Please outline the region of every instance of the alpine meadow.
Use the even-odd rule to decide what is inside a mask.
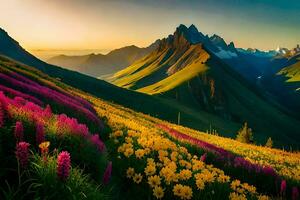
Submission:
[[[300,29],[297,25],[300,18],[300,3],[296,0],[287,1],[255,0],[236,1],[196,0],[181,1],[173,0],[160,1],[136,0],[113,1],[99,0],[68,0],[64,1],[28,0],[1,0],[0,22],[0,199],[15,200],[40,199],[55,200],[59,199],[72,200],[153,200],[157,199],[176,200],[300,200]]]

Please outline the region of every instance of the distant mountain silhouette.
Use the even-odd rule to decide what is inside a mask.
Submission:
[[[157,42],[155,42],[148,47],[144,48],[140,48],[133,45],[114,50],[105,55],[101,54],[92,54],[80,56],[71,56],[61,55],[51,58],[46,62],[56,65],[62,66],[69,69],[74,70],[92,76],[96,77],[100,77],[112,74],[130,65],[135,61],[141,58],[150,52],[157,47]]]

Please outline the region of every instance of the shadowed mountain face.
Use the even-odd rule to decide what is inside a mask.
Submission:
[[[144,48],[140,48],[133,45],[114,50],[105,55],[101,54],[92,54],[81,56],[70,56],[62,55],[53,57],[48,60],[49,63],[56,65],[62,66],[68,69],[75,70],[88,75],[96,77],[101,77],[112,74],[130,65],[135,61],[141,58],[156,48],[158,41],[148,47]]]
[[[194,25],[188,28],[182,25],[176,29],[173,35],[161,40],[158,48],[133,64],[110,77],[110,81],[118,86],[144,93],[158,96],[174,100],[195,110],[203,110],[228,120],[240,123],[247,120],[253,129],[273,133],[272,137],[280,136],[298,138],[293,132],[283,136],[282,131],[288,129],[290,125],[296,127],[298,122],[288,115],[283,107],[279,106],[272,98],[270,98],[250,81],[245,78],[242,71],[236,70],[237,65],[245,62],[249,62],[247,58],[240,56],[240,52],[236,50],[233,43],[227,45],[221,37],[215,35],[209,38],[195,30]],[[251,65],[246,66],[250,69]],[[259,73],[258,68],[256,73]]]

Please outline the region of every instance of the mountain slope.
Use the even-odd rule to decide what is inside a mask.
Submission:
[[[284,179],[287,183],[287,198],[291,196],[292,187],[299,187],[299,154],[281,150],[241,143],[237,141],[211,134],[196,131],[161,120],[103,100],[69,86],[31,67],[17,63],[9,59],[0,57],[0,136],[1,140],[0,151],[0,177],[1,199],[5,199],[13,192],[13,196],[17,199],[33,199],[37,198],[58,199],[62,197],[66,199],[128,199],[132,200],[152,198],[152,188],[149,180],[156,176],[148,176],[153,164],[155,171],[161,171],[159,182],[164,185],[163,196],[167,199],[177,198],[173,191],[173,184],[183,184],[190,189],[189,198],[197,199],[213,194],[212,199],[222,199],[226,196],[231,197],[234,190],[231,186],[237,182],[243,183],[243,187],[256,193],[242,195],[254,199],[261,198],[261,194],[274,197],[279,195],[280,179]],[[86,108],[92,112],[96,118],[101,117],[109,129],[102,131],[96,128],[97,134],[90,131],[94,123],[89,126],[77,122],[90,120],[84,116],[79,116],[78,111]],[[135,177],[129,177],[128,168],[141,176],[141,184],[124,184],[137,182]],[[168,179],[174,166],[180,166],[176,169],[179,179]],[[206,180],[201,190],[198,189],[199,183],[198,177],[214,177]],[[11,191],[5,192],[11,188],[18,188],[17,192]],[[77,104],[76,108],[69,107],[71,102]],[[44,139],[48,142],[40,144]],[[27,172],[22,174],[20,180],[20,172]],[[162,158],[169,162],[162,162]],[[286,162],[277,162],[282,159]]]
[[[219,37],[213,36],[213,42],[209,43],[202,34],[189,33],[194,27],[187,28],[182,25],[176,29],[175,33],[167,38],[161,40],[159,47],[147,56],[125,69],[112,76],[110,80],[116,85],[148,94],[174,100],[196,111],[203,111],[208,112],[228,120],[240,123],[247,121],[254,130],[258,132],[257,137],[260,141],[267,134],[275,138],[280,138],[291,141],[294,139],[299,141],[299,136],[293,132],[299,127],[299,122],[288,115],[273,101],[265,96],[224,61],[224,57],[220,56],[224,51],[236,54]],[[216,44],[223,44],[224,48],[212,47]],[[192,34],[193,40],[190,39]]]
[[[177,28],[177,29],[175,34],[168,37],[160,41],[158,48],[142,59],[134,63],[134,64],[119,72],[118,72],[109,79],[118,86],[127,88],[134,89],[145,87],[160,81],[169,76],[174,74],[182,69],[188,67],[200,71],[205,69],[203,63],[207,60],[209,56],[205,50],[201,46],[197,45],[193,45],[190,41],[194,41],[199,42],[202,38],[201,34],[196,35],[194,31],[196,27],[192,26],[188,29],[182,25]],[[189,76],[193,76],[193,73],[190,73],[185,79],[189,78]],[[203,65],[200,70],[198,69],[197,65]]]
[[[96,77],[100,77],[106,75],[114,73],[132,64],[136,60],[141,58],[151,51],[156,47],[156,43],[154,43],[148,47],[144,48],[140,48],[133,45],[114,50],[105,55],[101,54],[93,54],[81,56],[70,56],[62,55],[53,57],[48,60],[49,63],[65,67],[65,68],[78,71],[82,73]]]
[[[287,82],[299,82],[300,80],[300,54],[296,57],[298,58],[292,58],[296,60],[297,61],[293,64],[284,68],[278,72],[278,75],[283,75],[287,77],[288,78]]]
[[[109,83],[77,72],[68,70],[63,68],[48,64],[39,60],[27,52],[14,40],[5,33],[1,37],[0,50],[2,54],[30,66],[34,67],[66,84],[77,88],[108,101],[110,101],[135,110],[141,112],[167,120],[171,122],[177,122],[177,116],[180,111],[182,118],[180,123],[189,127],[192,127],[199,130],[207,130],[211,128],[217,129],[220,134],[230,137],[233,137],[241,125],[237,123],[232,122],[202,111],[196,111],[190,108],[180,104],[172,99],[168,99],[151,96],[117,87]]]
[[[227,112],[225,112],[222,106],[227,97],[221,94],[223,82],[216,83],[215,98],[211,99],[213,82],[210,76],[198,76],[175,88],[185,91],[177,95],[181,100],[176,99],[176,90],[170,90],[171,94],[164,93],[163,97],[155,95],[151,96],[120,88],[103,81],[72,71],[48,64],[39,60],[27,52],[5,33],[3,39],[1,36],[0,50],[2,54],[8,56],[25,64],[30,65],[63,82],[106,100],[111,101],[132,109],[173,122],[177,122],[179,112],[181,117],[180,122],[181,124],[201,130],[216,129],[218,133],[225,136],[234,137],[236,132],[245,120],[249,117],[245,114],[242,119],[236,120],[230,118],[237,118],[233,115],[227,116]],[[253,124],[249,122],[251,127],[253,127],[259,143],[264,143],[267,137],[272,136],[276,145],[288,145],[299,146],[299,140],[294,130],[299,130],[299,123],[285,115],[277,111],[276,119],[272,123],[273,117],[268,116],[270,105],[263,111],[267,114],[260,116],[261,110],[256,108],[255,102],[252,102],[252,98],[247,100],[254,105],[247,107],[252,120],[259,117]],[[190,84],[198,79],[202,85],[195,84],[202,89],[197,90],[192,89],[190,93],[187,89],[190,88]],[[163,69],[163,73],[156,71],[157,79],[161,80],[168,75],[166,71],[170,68]],[[193,38],[193,41],[207,40],[207,38],[194,34],[187,33]],[[191,62],[178,64],[170,74],[175,73]],[[212,65],[218,72],[219,65],[207,61],[206,63],[210,69]],[[238,98],[247,99],[247,92],[239,95],[240,91],[236,91]],[[179,50],[176,55],[182,55],[185,51]],[[223,75],[220,73],[217,78],[222,80]],[[206,52],[210,54],[208,50],[202,49],[203,53]],[[222,68],[229,70],[223,63]],[[230,76],[239,77],[230,72]],[[235,101],[229,101],[234,107]],[[239,106],[234,111],[239,112]],[[186,43],[187,47],[193,46]],[[174,47],[171,52],[177,50]],[[231,90],[229,87],[224,91]],[[255,113],[251,115],[252,109]],[[183,49],[187,49],[184,44]],[[211,73],[209,69],[205,71]],[[222,108],[220,113],[218,108]],[[214,58],[215,62],[218,58]],[[199,97],[203,102],[199,101]]]

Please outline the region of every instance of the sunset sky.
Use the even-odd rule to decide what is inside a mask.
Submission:
[[[215,33],[223,37],[227,42],[234,41],[237,47],[267,49],[273,49],[279,46],[291,48],[300,42],[300,30],[299,26],[300,12],[300,0],[250,0],[246,1],[236,0],[219,1],[215,0],[182,1],[178,0],[153,1],[149,0],[109,0],[105,1],[95,0],[0,0],[1,7],[0,18],[0,27],[4,29],[23,46],[28,50],[39,49],[113,49],[128,45],[147,46],[158,38],[162,38],[173,32],[179,24],[195,24],[199,31],[210,35]]]

